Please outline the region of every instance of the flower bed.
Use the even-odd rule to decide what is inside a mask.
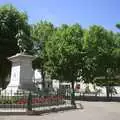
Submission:
[[[64,97],[62,96],[48,96],[46,97],[36,97],[32,98],[32,104],[35,105],[42,105],[40,106],[45,105],[49,105],[62,104],[64,103]],[[18,103],[16,104],[27,104],[27,100],[28,99],[22,98],[16,102]]]

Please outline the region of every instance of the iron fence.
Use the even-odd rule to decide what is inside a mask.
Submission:
[[[31,91],[27,91],[21,90],[23,91],[19,91],[16,93],[15,94],[12,90],[10,93],[4,92],[4,94],[1,94],[0,97],[0,111],[23,111],[21,112],[28,110],[40,110],[54,108],[58,107],[69,106],[71,104],[70,99],[70,93],[67,92],[69,91],[62,90],[60,89],[56,91],[52,90],[45,89],[43,90]]]

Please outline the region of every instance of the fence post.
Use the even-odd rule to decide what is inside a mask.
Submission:
[[[32,95],[30,91],[29,93],[27,103],[27,109],[28,111],[32,111]]]

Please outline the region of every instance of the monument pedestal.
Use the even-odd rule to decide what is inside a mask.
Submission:
[[[17,54],[14,56],[8,58],[11,62],[12,60],[12,64],[11,75],[10,81],[6,89],[2,91],[2,94],[10,94],[14,95],[15,94],[19,91],[24,90],[28,91],[31,90],[35,90],[35,87],[33,82],[33,78],[34,72],[32,68],[32,60],[34,59],[33,56],[27,55],[20,53],[18,54]]]

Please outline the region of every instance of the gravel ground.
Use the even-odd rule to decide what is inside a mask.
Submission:
[[[0,116],[0,120],[120,120],[120,103],[118,102],[89,102],[81,101],[80,103],[82,104],[83,108],[84,109],[80,109],[67,111],[62,112],[54,113],[45,114],[40,116]],[[78,100],[77,103],[79,103]]]

